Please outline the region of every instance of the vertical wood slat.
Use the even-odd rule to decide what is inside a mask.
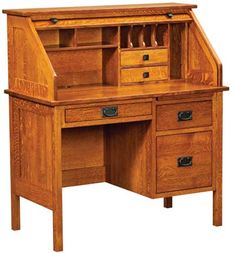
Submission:
[[[142,26],[138,35],[138,43],[139,47],[146,47],[146,45],[144,39],[145,25],[142,25]]]
[[[171,66],[170,62],[171,58],[171,24],[168,24],[168,80],[172,79],[171,78]]]
[[[153,25],[151,25],[151,46],[153,47],[157,47],[158,46],[157,37],[157,26],[159,25],[155,24]]]
[[[128,27],[128,32],[127,41],[128,39],[127,46],[129,48],[133,48],[133,43],[132,39],[133,31],[133,25],[132,25]]]

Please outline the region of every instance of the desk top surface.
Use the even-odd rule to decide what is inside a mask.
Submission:
[[[73,15],[77,14],[79,19],[79,15],[82,17],[86,16],[89,17],[93,17],[106,16],[108,15],[112,16],[116,14],[124,16],[137,15],[151,15],[155,14],[155,11],[166,11],[170,9],[190,9],[195,8],[198,6],[193,4],[171,3],[155,3],[151,4],[144,4],[122,5],[117,5],[97,6],[93,6],[71,7],[49,8],[44,8],[22,9],[13,9],[3,10],[3,13],[20,16],[31,17],[51,15],[69,15],[69,14]]]
[[[58,105],[69,105],[86,103],[90,103],[107,101],[114,101],[130,99],[146,98],[157,97],[169,96],[174,95],[187,95],[208,93],[225,91],[229,89],[228,87],[224,86],[219,87],[200,84],[194,84],[182,81],[176,81],[172,82],[165,82],[156,84],[134,85],[123,86],[119,87],[117,86],[97,85],[83,86],[81,85],[76,87],[59,89],[57,93],[57,101],[50,101],[50,102],[32,98],[22,95],[21,95],[9,90],[4,91],[13,96],[19,97],[55,106]]]

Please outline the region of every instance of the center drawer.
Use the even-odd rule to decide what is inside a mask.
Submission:
[[[157,131],[166,130],[170,130],[187,128],[194,127],[210,126],[212,123],[212,100],[208,101],[203,101],[193,102],[181,103],[165,105],[158,105],[156,110],[157,122]]]
[[[126,51],[122,51],[121,54],[121,66],[142,65],[154,64],[159,63],[167,63],[168,59],[168,49],[155,49],[151,50],[146,50]]]
[[[208,187],[212,185],[212,135],[210,131],[205,132],[174,135],[157,137],[157,193],[183,190],[204,187]]]
[[[165,80],[168,78],[168,67],[166,66],[157,66],[153,67],[150,67],[136,68],[122,69],[121,72],[121,82],[124,83],[132,83],[145,82],[152,81]]]
[[[68,123],[85,121],[106,120],[111,120],[117,118],[133,117],[138,116],[144,116],[151,115],[152,113],[152,103],[150,102],[137,102],[135,103],[131,103],[111,105],[105,105],[107,104],[101,105],[91,106],[76,108],[66,109],[65,112],[65,122]]]

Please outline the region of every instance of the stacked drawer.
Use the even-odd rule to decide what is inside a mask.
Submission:
[[[151,82],[157,81],[164,80],[168,79],[168,68],[167,64],[168,60],[168,50],[166,47],[161,49],[150,49],[142,50],[138,49],[134,50],[125,50],[121,52],[121,83],[124,84],[136,83]]]
[[[157,140],[156,144],[157,154],[157,193],[171,192],[208,187],[212,187],[212,101],[209,97],[208,100],[202,101],[183,102],[185,103],[176,102],[169,104],[158,103],[156,111],[157,117]]]

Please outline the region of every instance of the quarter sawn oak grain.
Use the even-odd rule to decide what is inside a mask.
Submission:
[[[191,193],[213,191],[213,225],[218,226],[222,225],[222,92],[229,88],[222,85],[222,65],[191,9],[197,5],[168,3],[161,4],[127,5],[114,6],[4,10],[8,17],[9,86],[5,92],[10,96],[11,205],[13,230],[20,230],[20,198],[24,197],[51,210],[53,215],[53,239],[55,251],[63,251],[63,235],[62,188],[92,183],[106,182],[151,198],[164,198],[164,207],[171,208],[173,204],[173,196]]]

